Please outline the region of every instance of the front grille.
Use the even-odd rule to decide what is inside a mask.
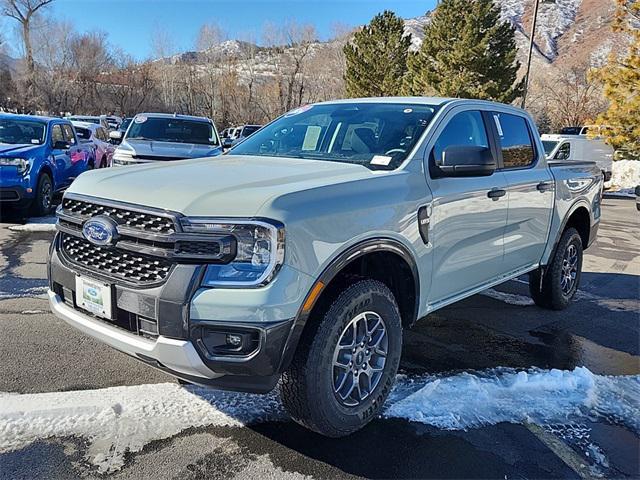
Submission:
[[[168,274],[172,264],[165,259],[135,253],[116,248],[108,248],[97,246],[81,238],[68,235],[63,233],[61,239],[62,250],[65,256],[72,262],[110,277],[137,284],[151,284],[164,281]]]
[[[107,215],[115,220],[118,224],[132,229],[154,234],[170,234],[175,233],[176,227],[172,218],[155,215],[151,213],[134,211],[123,208],[109,206],[68,198],[63,200],[62,205],[62,212],[71,216],[91,217],[97,215]]]
[[[220,243],[216,242],[192,241],[177,241],[175,247],[175,253],[181,255],[208,256],[215,257],[221,254],[221,247]]]

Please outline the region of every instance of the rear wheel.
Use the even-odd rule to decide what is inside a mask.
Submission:
[[[402,341],[402,328],[399,310],[392,292],[382,282],[371,280],[361,280],[345,289],[319,318],[309,320],[317,325],[303,337],[291,365],[283,374],[280,384],[280,390],[284,405],[295,421],[312,430],[329,437],[339,437],[347,435],[363,427],[379,413],[393,385],[400,360]]]
[[[37,186],[36,195],[31,208],[32,214],[35,216],[44,216],[50,213],[52,209],[53,195],[53,187],[51,179],[47,173],[42,173],[39,178]]]
[[[581,237],[575,228],[568,228],[563,234],[550,263],[544,271],[538,269],[530,274],[529,287],[531,295],[535,303],[541,307],[556,310],[561,310],[567,307],[573,298],[578,288],[580,279],[583,255],[583,247]]]

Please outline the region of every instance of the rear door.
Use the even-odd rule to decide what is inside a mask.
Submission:
[[[551,173],[546,164],[543,151],[539,150],[538,143],[534,139],[537,133],[526,117],[514,113],[492,112],[492,128],[498,141],[500,166],[508,184],[508,214],[504,237],[504,269],[506,273],[528,268],[539,263],[547,243],[547,239],[554,203],[554,185]]]
[[[432,284],[428,297],[428,304],[447,303],[459,295],[496,279],[503,271],[503,248],[502,241],[507,218],[506,180],[502,172],[494,172],[491,176],[433,178],[430,172],[429,184],[433,197],[430,207],[430,241],[433,246]],[[495,146],[491,144],[490,130],[486,127],[489,116],[479,110],[469,110],[462,107],[452,111],[435,132],[433,145],[428,146],[429,171],[446,147],[453,146],[468,146],[491,147],[495,155]],[[492,190],[501,194],[488,196]]]
[[[69,179],[72,174],[72,166],[70,152],[70,146],[65,139],[62,124],[57,123],[52,125],[51,129],[51,147],[52,155],[54,159],[56,168],[54,183],[57,189],[65,187],[70,183]]]
[[[87,153],[90,147],[84,147],[80,146],[75,134],[71,125],[66,123],[62,125],[65,140],[69,146],[69,153],[71,164],[71,169],[69,174],[71,178],[69,180],[71,181],[81,173],[87,169],[88,156]]]

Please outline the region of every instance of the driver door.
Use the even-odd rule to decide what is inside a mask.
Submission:
[[[436,158],[442,158],[443,151],[449,147],[474,147],[490,149],[490,154],[496,159],[494,142],[487,124],[487,115],[478,110],[454,110],[439,127],[434,136],[435,140],[427,149],[428,162],[427,175],[433,198],[430,208],[430,237],[433,247],[432,283],[428,298],[429,305],[448,303],[460,295],[488,283],[499,277],[503,270],[503,240],[508,208],[507,182],[502,172],[494,172],[489,176],[449,177],[438,177],[434,172]]]

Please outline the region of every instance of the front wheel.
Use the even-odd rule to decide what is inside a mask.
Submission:
[[[315,319],[318,325],[303,337],[290,367],[283,373],[280,385],[281,397],[286,408],[295,421],[316,432],[329,437],[339,437],[348,435],[363,427],[379,413],[393,386],[400,359],[402,344],[402,324],[397,304],[392,293],[383,283],[373,280],[361,280],[345,289],[333,302],[321,318]]]
[[[583,244],[579,234],[575,228],[568,228],[563,234],[550,263],[543,272],[541,268],[531,273],[529,279],[529,287],[531,296],[536,304],[541,307],[554,310],[561,310],[566,308],[574,297],[579,285],[583,256]]]
[[[51,179],[47,173],[42,173],[38,180],[36,194],[31,208],[33,216],[46,216],[51,212],[53,199],[53,187]]]

